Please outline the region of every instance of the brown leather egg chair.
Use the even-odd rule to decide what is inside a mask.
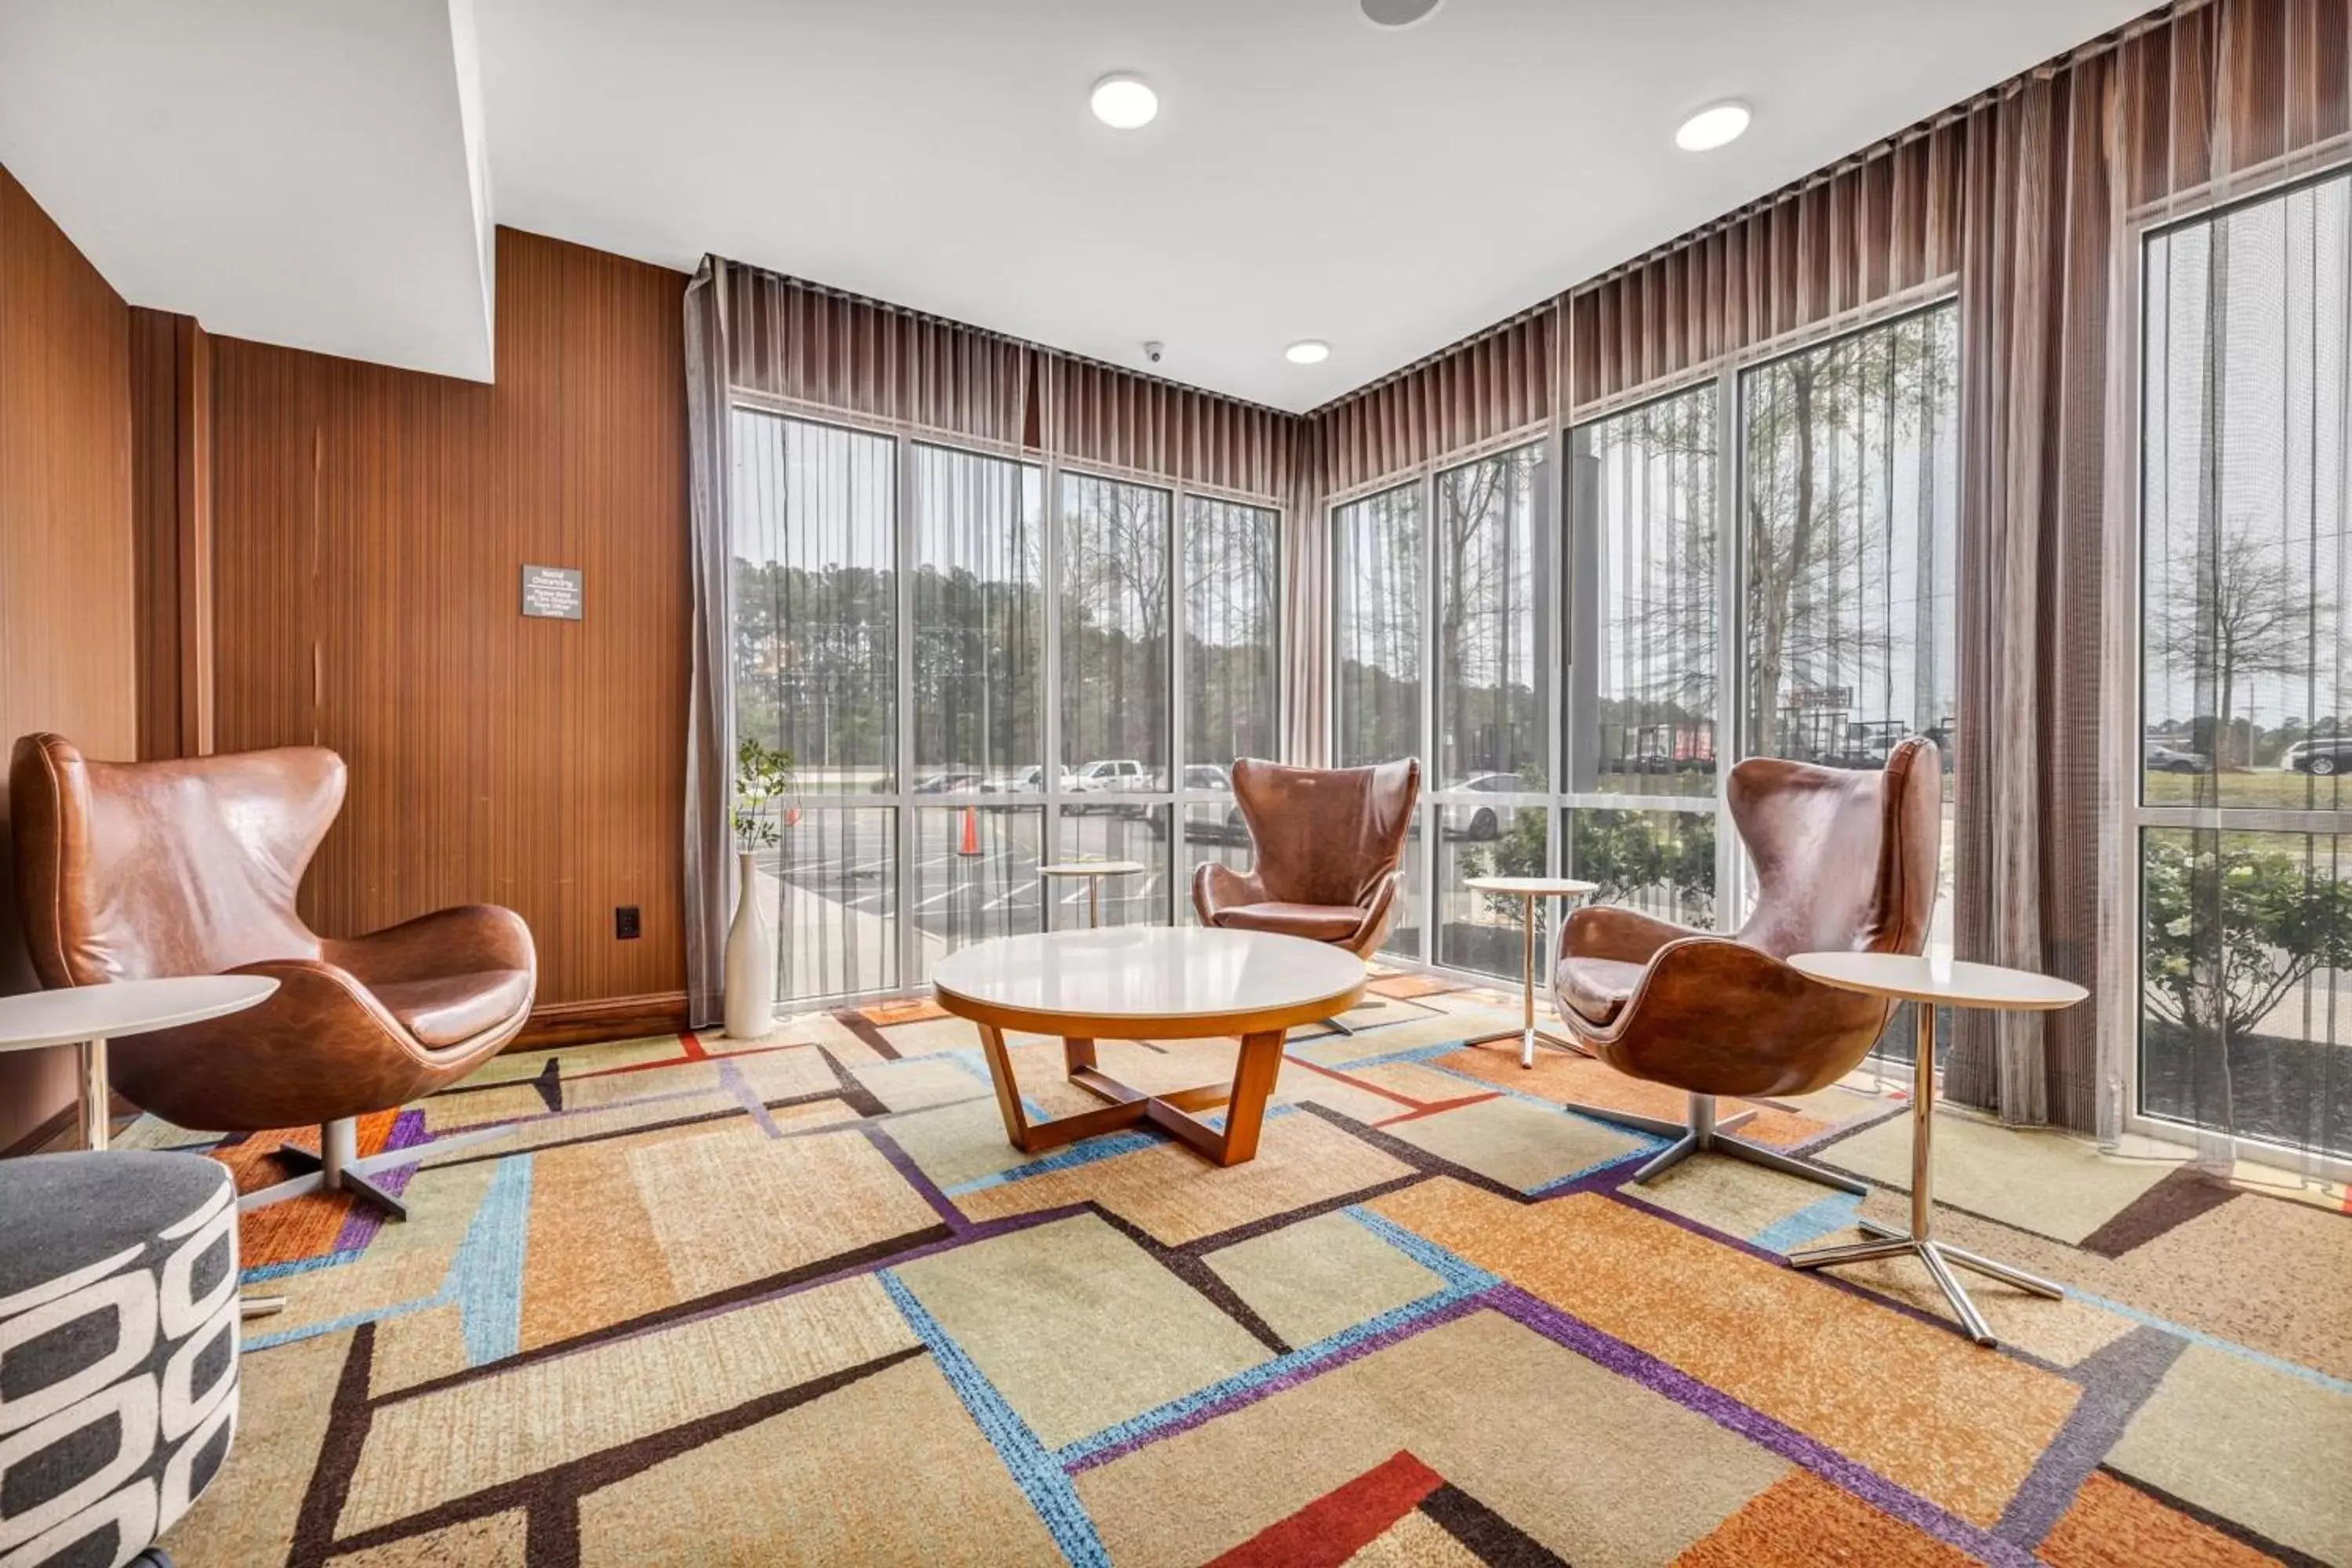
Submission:
[[[1576,910],[1563,925],[1553,993],[1560,1017],[1584,1049],[1628,1076],[1684,1089],[1690,1097],[1686,1125],[1581,1106],[1586,1113],[1678,1139],[1634,1176],[1644,1182],[1697,1151],[1709,1150],[1861,1194],[1865,1184],[1724,1133],[1747,1117],[1717,1122],[1715,1097],[1799,1096],[1836,1084],[1873,1049],[1897,1004],[1820,984],[1783,962],[1802,952],[1862,951],[1916,954],[1924,950],[1937,890],[1941,830],[1941,758],[1933,742],[1915,737],[1896,745],[1882,772],[1848,771],[1764,757],[1740,762],[1727,778],[1727,803],[1756,869],[1758,897],[1752,916],[1731,936],[1686,929],[1623,909],[1601,906]]]
[[[334,752],[308,746],[138,764],[89,762],[63,736],[37,733],[16,741],[10,768],[10,805],[18,888],[28,949],[44,985],[55,988],[154,977],[233,973],[273,977],[279,988],[259,1006],[219,1019],[111,1042],[111,1082],[133,1102],[184,1128],[251,1132],[311,1123],[321,1126],[320,1152],[282,1144],[278,1158],[308,1174],[245,1197],[247,1208],[319,1189],[345,1190],[401,1218],[403,1204],[369,1179],[372,1172],[417,1161],[421,1148],[356,1158],[356,1117],[397,1107],[460,1079],[507,1045],[527,1020],[536,990],[536,956],[530,931],[513,911],[484,904],[443,910],[354,940],[320,939],[297,914],[296,889],[345,797],[346,767]]]
[[[1192,889],[1198,916],[1206,926],[1288,934],[1340,946],[1362,958],[1376,951],[1393,927],[1402,858],[1420,789],[1420,763],[1412,758],[1368,767],[1331,770],[1298,768],[1242,758],[1231,767],[1232,788],[1255,848],[1255,868],[1244,875],[1213,860],[1198,867]]]

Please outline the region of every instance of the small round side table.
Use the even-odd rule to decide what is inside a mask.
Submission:
[[[2063,1298],[2062,1286],[1934,1238],[1932,1232],[1932,1110],[1937,1093],[1935,1008],[1938,1004],[1998,1011],[2053,1011],[2074,1005],[2088,997],[2084,987],[2054,977],[1945,957],[1843,952],[1799,953],[1787,962],[1801,973],[1835,988],[1916,1004],[1916,1048],[1912,1100],[1911,1225],[1908,1232],[1864,1219],[1858,1226],[1872,1239],[1811,1249],[1790,1255],[1792,1268],[1811,1268],[1892,1256],[1916,1256],[1945,1295],[1969,1337],[1980,1345],[1992,1346],[1997,1339],[1950,1268],[1955,1264],[2040,1297]]]
[[[255,1006],[278,989],[278,981],[262,976],[226,974],[138,980],[55,989],[0,997],[0,1053],[72,1044],[79,1047],[79,1090],[84,1149],[98,1151],[108,1147],[110,1091],[105,1061],[108,1038],[148,1033],[210,1019]]]
[[[1101,880],[1107,877],[1136,875],[1145,872],[1149,868],[1138,861],[1108,859],[1093,860],[1081,859],[1040,865],[1039,876],[1051,879],[1086,879],[1087,885],[1089,917],[1088,929],[1099,928],[1099,905]]]
[[[1597,890],[1597,884],[1588,880],[1541,877],[1482,876],[1466,879],[1464,886],[1476,892],[1519,898],[1522,901],[1523,936],[1523,1021],[1520,1030],[1503,1030],[1463,1042],[1467,1047],[1517,1037],[1522,1068],[1532,1068],[1538,1041],[1560,1049],[1581,1052],[1570,1041],[1536,1027],[1536,961],[1539,905],[1547,898],[1583,898]]]

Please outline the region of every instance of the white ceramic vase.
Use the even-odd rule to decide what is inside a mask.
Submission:
[[[727,1036],[742,1039],[762,1038],[772,1030],[775,997],[775,945],[758,898],[753,853],[739,852],[739,889],[737,907],[729,931],[724,960],[724,1026]]]

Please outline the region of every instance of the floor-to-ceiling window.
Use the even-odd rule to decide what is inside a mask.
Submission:
[[[1179,672],[1184,744],[1176,786],[1182,842],[1178,898],[1181,920],[1197,920],[1187,889],[1198,865],[1214,859],[1240,870],[1254,863],[1248,833],[1233,799],[1230,767],[1240,758],[1273,759],[1278,752],[1278,514],[1272,510],[1204,496],[1187,496],[1182,513],[1182,657]]]
[[[1739,498],[1743,634],[1739,677],[1741,754],[1785,757],[1843,768],[1878,768],[1905,736],[1923,733],[1938,742],[1946,779],[1941,881],[1929,941],[1950,942],[1954,847],[1952,797],[1957,700],[1954,565],[1958,531],[1958,310],[1943,304],[1786,355],[1744,373],[1739,388],[1742,453]],[[1881,1046],[1886,1055],[1908,1060],[1912,1016],[1903,1009]]]
[[[1059,664],[1062,786],[1069,796],[1059,816],[1058,858],[1139,862],[1146,870],[1110,880],[1100,889],[1103,923],[1165,924],[1169,918],[1171,794],[1172,493],[1167,489],[1066,472],[1059,482],[1060,599]],[[1054,924],[1084,924],[1089,914],[1085,884],[1066,880],[1055,891]]]
[[[1336,508],[1332,515],[1336,698],[1334,758],[1339,766],[1358,766],[1408,756],[1424,757],[1426,532],[1423,528],[1426,482],[1416,480]],[[1382,950],[1401,956],[1420,958],[1426,873],[1421,850],[1425,839],[1417,814],[1406,858],[1406,877],[1392,931]]]
[[[1042,469],[1034,463],[914,442],[907,453],[912,731],[908,794],[913,797],[908,927],[915,977],[928,972],[930,962],[963,942],[1041,930],[1046,897],[1035,871],[1043,857],[1045,659],[1045,531]]]
[[[2342,775],[2352,767],[2352,665],[2342,620],[2352,578],[2347,546],[2352,449],[2352,176],[2340,174],[2151,234],[2145,251],[2141,460],[2141,660],[2137,807],[2130,829],[2138,867],[2140,996],[2135,1108],[2142,1115],[2338,1159],[2352,1157],[2352,810]]]
[[[1596,899],[1695,927],[1713,923],[1716,889],[1721,534],[1717,515],[1717,384],[1712,382],[1572,429],[1568,440],[1570,537],[1563,873],[1598,883]]]
[[[889,790],[897,770],[900,707],[897,448],[888,437],[740,407],[733,413],[733,637],[737,737],[780,748],[791,758],[795,784],[774,845],[758,851],[753,874],[779,935],[779,990],[787,994],[883,989],[898,984],[900,970],[895,939],[898,813],[870,795]]]
[[[776,842],[755,856],[756,888],[777,930],[781,997],[790,1003],[917,984],[941,954],[980,939],[1086,923],[1086,883],[1041,879],[1039,867],[1058,858],[1135,860],[1145,869],[1102,883],[1104,921],[1165,924],[1190,914],[1181,874],[1211,857],[1247,864],[1247,838],[1233,810],[1229,766],[1237,755],[1272,753],[1277,745],[1279,513],[1235,500],[740,405],[733,415],[733,616],[738,738],[781,749],[792,760],[793,785],[773,816]]]
[[[1550,806],[1551,607],[1559,579],[1546,445],[1538,441],[1444,469],[1433,478],[1432,742],[1425,759],[1425,780],[1434,811],[1434,867],[1427,904],[1434,911],[1433,957],[1442,965],[1497,973],[1517,972],[1522,961],[1521,902],[1470,892],[1465,879],[1484,875],[1539,875],[1546,871]]]
[[[1948,772],[1954,721],[1953,561],[1957,531],[1957,310],[1944,302],[1748,362],[1567,430],[1557,479],[1541,440],[1445,466],[1333,508],[1335,756],[1344,765],[1418,754],[1431,792],[1406,863],[1406,911],[1385,951],[1459,969],[1515,977],[1520,965],[1519,902],[1469,893],[1472,876],[1555,872],[1596,882],[1599,898],[1694,926],[1737,926],[1747,905],[1745,864],[1721,801],[1720,768],[1741,755],[1774,754],[1849,768],[1878,768],[1901,736],[1924,732],[1942,742]]]

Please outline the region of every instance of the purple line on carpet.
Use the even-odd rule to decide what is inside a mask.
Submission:
[[[1999,1568],[2033,1568],[2032,1554],[1901,1487],[1853,1459],[1635,1347],[1605,1333],[1515,1287],[1506,1285],[1490,1293],[1495,1309],[1613,1373],[1638,1383],[1830,1481],[1880,1510]]]
[[[869,1121],[862,1129],[870,1143],[887,1160],[897,1173],[927,1201],[937,1215],[960,1237],[973,1232],[973,1225],[879,1124]]]
[[[373,1241],[386,1222],[382,1213],[371,1205],[354,1202],[350,1208],[331,1250],[336,1252],[362,1249]],[[411,1109],[398,1112],[382,1152],[418,1147],[428,1142],[423,1110]],[[404,1194],[416,1167],[405,1164],[376,1174],[375,1183],[395,1196]]]
[[[771,1140],[784,1136],[766,1107],[743,1074],[738,1060],[732,1057],[719,1058],[719,1077],[721,1087],[728,1090]]]
[[[1497,1287],[1454,1300],[1375,1333],[1349,1342],[1328,1356],[1238,1388],[1223,1399],[1202,1406],[1119,1443],[1084,1454],[1066,1467],[1073,1475],[1112,1461],[1142,1447],[1201,1426],[1225,1414],[1254,1404],[1441,1324],[1459,1319],[1485,1307],[1494,1305]]]

